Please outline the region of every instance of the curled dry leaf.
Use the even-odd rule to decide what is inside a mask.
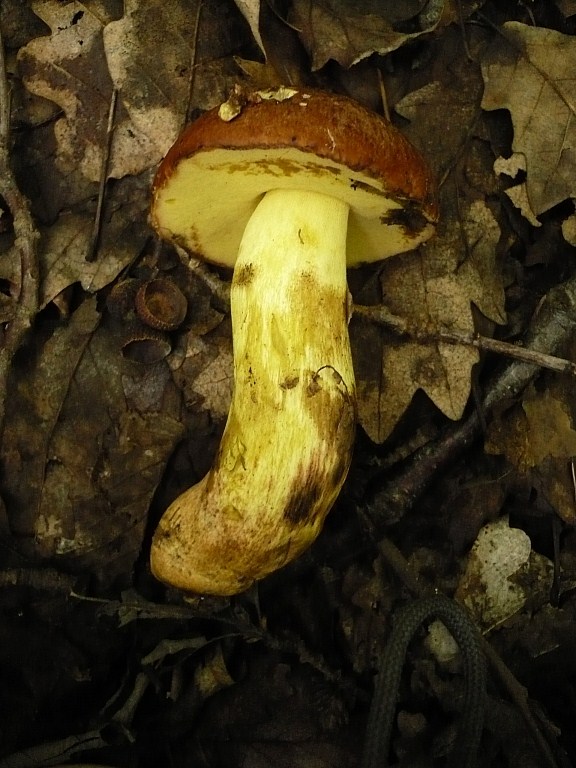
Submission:
[[[531,210],[537,216],[570,197],[576,197],[576,105],[574,98],[576,87],[576,38],[552,30],[524,25],[517,22],[507,22],[482,59],[482,69],[485,85],[482,107],[487,110],[506,109],[510,111],[514,130],[513,151],[525,154],[527,170],[526,188]]]
[[[261,35],[259,26],[260,16],[260,0],[234,0],[237,6],[248,23],[250,27],[253,36],[263,54],[266,56],[266,53]]]
[[[382,55],[395,50],[410,41],[433,30],[441,19],[444,6],[443,0],[434,0],[430,2],[384,3],[384,10],[381,2],[364,2],[360,4],[354,0],[330,0],[320,3],[309,0],[294,0],[289,21],[299,30],[300,37],[312,59],[312,68],[316,70],[321,68],[332,58],[344,67],[349,67],[375,53]],[[420,27],[418,31],[409,33],[395,30],[394,25],[409,20]]]
[[[537,394],[533,389],[527,394],[521,405],[491,423],[488,431],[485,447],[487,453],[504,455],[516,469],[538,492],[567,524],[574,525],[576,521],[573,481],[569,469],[569,464],[576,455],[576,431],[573,425],[573,393],[559,381],[553,389]]]

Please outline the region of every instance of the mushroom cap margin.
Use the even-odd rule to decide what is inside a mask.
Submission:
[[[259,92],[250,95],[237,116],[230,120],[221,119],[218,107],[211,109],[185,128],[160,165],[153,183],[152,224],[161,236],[216,264],[233,267],[246,223],[263,195],[276,188],[309,189],[339,197],[350,204],[347,256],[348,266],[379,260],[416,247],[432,235],[438,216],[435,181],[423,158],[398,129],[387,120],[347,97],[314,90],[293,90],[287,99],[263,98]]]

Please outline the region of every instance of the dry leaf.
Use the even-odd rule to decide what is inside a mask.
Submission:
[[[61,171],[68,172],[79,169],[86,178],[95,181],[100,178],[102,157],[106,144],[107,120],[112,94],[112,84],[104,55],[102,35],[105,24],[112,19],[91,11],[88,3],[44,0],[33,4],[34,12],[51,27],[52,35],[33,40],[21,49],[18,56],[19,64],[26,87],[33,93],[56,102],[66,114],[55,122],[54,129],[58,145],[58,164]],[[114,178],[137,173],[159,161],[163,151],[118,109],[114,138],[108,174]]]
[[[188,383],[187,390],[191,391],[196,400],[200,399],[203,409],[210,411],[213,419],[221,420],[226,418],[230,409],[233,386],[233,358],[231,345],[222,338],[219,346],[217,356],[205,364],[196,377]],[[209,349],[200,338],[194,338],[195,346],[200,344],[205,354]],[[200,352],[189,346],[190,354],[199,354]]]
[[[106,143],[108,116],[114,86],[119,93],[108,174],[115,178],[138,174],[159,162],[180,131],[189,108],[195,51],[195,30],[199,0],[173,0],[169,6],[159,0],[126,0],[124,17],[115,19],[93,3],[40,0],[33,5],[36,14],[50,26],[52,34],[31,41],[19,51],[19,64],[26,87],[33,93],[57,103],[66,115],[56,121],[54,128],[58,146],[58,166],[63,173],[78,169],[89,181],[100,179],[102,157]],[[202,109],[210,107],[223,98],[237,74],[233,59],[224,55],[233,47],[232,33],[222,24],[221,2],[214,2],[202,13],[204,48],[210,42],[210,60],[199,62],[194,71],[194,104]]]
[[[123,359],[109,330],[100,326],[95,297],[82,303],[65,326],[59,327],[33,360],[29,361],[25,375],[20,374],[13,387],[2,447],[2,459],[5,472],[2,489],[11,499],[9,514],[16,544],[31,559],[62,558],[68,566],[86,570],[105,583],[130,571],[140,551],[149,505],[170,454],[183,431],[176,414],[159,410],[171,385],[167,367],[163,380],[153,379],[158,391],[148,412],[130,411],[123,389],[123,377],[134,370]],[[143,371],[139,388],[148,386]]]
[[[182,358],[174,375],[184,393],[187,406],[196,410],[208,410],[215,421],[224,421],[228,414],[232,398],[233,380],[233,366],[232,343],[227,331],[228,323],[225,328],[217,327],[216,332],[202,336],[194,329],[190,331],[185,340]]]
[[[258,90],[263,90],[277,88],[283,84],[275,67],[269,62],[263,63],[242,58],[235,55],[234,59],[240,70],[245,74],[249,81],[251,89]]]
[[[522,401],[522,410],[515,412],[513,416],[500,421],[496,420],[492,423],[486,444],[486,450],[490,453],[504,453],[512,464],[522,472],[527,472],[549,458],[561,458],[568,459],[576,455],[576,435],[567,406],[548,391],[537,395],[533,391]]]
[[[562,13],[565,17],[570,17],[576,15],[576,0],[556,0],[556,4]]]
[[[552,563],[542,556],[532,552],[530,539],[524,531],[509,527],[508,519],[504,518],[482,528],[469,554],[466,570],[459,583],[456,596],[471,612],[477,622],[486,630],[496,627],[521,610],[529,600],[533,605],[536,596],[547,602],[552,581],[553,569]]]
[[[437,234],[417,253],[386,261],[381,268],[382,297],[387,308],[406,322],[409,328],[433,333],[443,330],[471,334],[474,330],[472,304],[497,324],[505,321],[503,284],[496,258],[496,247],[500,238],[500,229],[490,209],[475,191],[470,191],[454,170],[442,186],[440,221]],[[469,347],[410,341],[376,329],[359,328],[352,324],[353,350],[358,379],[360,422],[372,440],[379,443],[386,439],[418,389],[422,389],[449,418],[460,418],[469,396],[472,367],[478,358],[477,352]],[[439,177],[455,167],[459,151],[465,141],[471,141],[472,130],[479,113],[478,106],[482,85],[479,71],[464,65],[466,59],[458,29],[446,34],[436,71],[439,79],[407,95],[394,109],[411,122],[403,131],[427,159]],[[491,160],[484,173],[491,177]]]
[[[146,198],[136,198],[133,205],[119,208],[106,220],[96,260],[89,262],[85,259],[91,243],[93,224],[92,218],[81,214],[64,214],[49,228],[45,231],[40,250],[40,266],[42,275],[40,304],[43,308],[68,286],[78,283],[87,291],[93,293],[111,283],[134,259],[144,245],[147,233],[139,224],[145,214],[142,205]]]
[[[510,111],[514,129],[513,151],[525,154],[527,170],[526,187],[531,210],[537,216],[558,203],[576,195],[576,91],[576,38],[550,30],[508,21],[502,28],[502,33],[496,37],[482,61],[482,69],[485,85],[482,107],[487,110],[506,109]]]
[[[108,193],[105,220],[103,225],[96,261],[86,262],[93,234],[93,217],[86,214],[76,213],[64,213],[49,227],[41,228],[41,237],[38,252],[41,281],[40,285],[39,306],[41,310],[55,299],[60,293],[77,282],[88,292],[96,292],[113,281],[124,268],[131,263],[144,246],[148,234],[142,224],[148,210],[148,179],[129,178]],[[0,255],[0,276],[17,285],[19,278],[19,261],[14,247]]]
[[[308,665],[287,665],[267,658],[253,662],[242,680],[220,692],[217,697],[206,705],[196,744],[188,755],[191,764],[201,764],[200,749],[205,757],[208,742],[208,762],[212,765],[223,765],[225,753],[229,764],[252,768],[270,768],[274,766],[289,766],[293,768],[330,768],[355,764],[358,748],[343,721],[342,703],[330,686],[321,681]],[[339,715],[340,721],[328,731],[324,722],[334,711]],[[218,735],[226,733],[226,754],[219,743]],[[266,680],[266,686],[262,687],[261,680]]]
[[[505,193],[513,204],[529,222],[533,227],[541,227],[541,223],[536,217],[530,206],[526,182],[522,182],[506,189]],[[514,153],[508,158],[498,157],[494,163],[494,172],[498,175],[505,175],[515,179],[520,171],[526,172],[526,159],[524,155],[519,153]]]
[[[573,397],[570,387],[563,388],[561,383],[556,383],[553,390],[549,389],[540,394],[530,390],[525,397],[521,407],[516,407],[502,417],[494,419],[489,426],[485,447],[487,453],[504,455],[517,470],[542,496],[566,523],[574,525],[576,521],[573,484],[569,468],[570,463],[576,455],[576,436],[571,413]]]
[[[125,0],[125,15],[119,20],[109,24],[103,30],[104,49],[110,74],[133,124],[155,149],[145,167],[149,167],[159,161],[176,138],[184,123],[188,106],[192,73],[194,34],[198,0],[173,0],[169,4],[152,0]]]
[[[500,235],[498,224],[483,201],[474,201],[461,211],[461,223],[452,217],[442,224],[439,234],[416,254],[412,254],[384,263],[381,272],[383,303],[396,315],[403,317],[410,327],[426,331],[456,330],[471,334],[474,329],[472,303],[495,322],[504,322],[504,296],[494,251]],[[445,415],[453,419],[460,418],[469,396],[472,367],[479,358],[474,348],[438,343],[424,343],[395,338],[387,333],[372,331],[378,339],[367,340],[366,330],[353,327],[353,349],[358,380],[360,422],[372,440],[383,443],[419,388],[424,390]],[[376,348],[381,350],[379,359],[375,352]]]
[[[326,0],[320,3],[309,0],[294,0],[289,21],[299,30],[300,36],[312,60],[312,70],[318,70],[332,58],[344,67],[349,67],[375,53],[382,55],[395,50],[410,41],[433,30],[440,21],[444,5],[443,0],[431,0],[425,3],[414,1],[400,4],[391,2],[384,4],[378,0],[373,0],[360,4],[352,0]],[[395,30],[394,25],[409,19],[419,27],[419,31],[407,33]]]
[[[192,108],[209,109],[224,100],[239,75],[230,52],[239,45],[234,25],[226,24],[229,7],[223,0],[214,0],[202,6],[200,0],[173,0],[168,4],[161,0],[126,0],[124,17],[109,24],[103,30],[104,49],[111,77],[134,127],[155,147],[155,152],[144,167],[149,167],[159,161],[176,138]]]
[[[235,3],[248,23],[250,27],[253,36],[265,57],[266,53],[264,46],[259,27],[260,13],[260,0],[234,0]]]
[[[576,247],[576,213],[573,213],[566,219],[562,223],[562,233],[565,240],[571,245]]]

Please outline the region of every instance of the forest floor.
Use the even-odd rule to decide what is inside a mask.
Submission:
[[[204,0],[4,0],[0,5],[0,342],[0,768],[94,763],[119,767],[352,768],[359,765],[376,673],[398,608],[420,595],[441,593],[462,603],[488,648],[488,696],[479,763],[483,768],[576,766],[576,335],[576,0],[422,0],[358,2],[354,0]],[[354,308],[349,327],[358,390],[358,429],[348,478],[317,540],[302,556],[235,597],[191,596],[157,582],[148,559],[153,533],[167,505],[210,470],[224,428],[233,385],[228,271],[204,266],[159,240],[149,222],[151,187],[158,164],[186,123],[226,100],[237,84],[243,93],[280,86],[342,93],[392,121],[424,157],[437,181],[440,216],[435,236],[417,250],[348,273]],[[447,643],[421,633],[411,643],[393,727],[390,763],[413,768],[442,764],[453,743],[463,696],[458,657],[442,658]],[[180,292],[188,309],[175,330],[146,326],[134,295],[153,280]]]

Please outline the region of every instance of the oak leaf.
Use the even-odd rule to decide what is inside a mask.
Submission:
[[[421,249],[417,254],[410,254],[383,264],[381,272],[383,302],[394,315],[401,316],[411,328],[425,330],[433,337],[435,331],[456,330],[470,334],[474,329],[472,302],[487,316],[499,323],[504,322],[503,291],[495,260],[495,247],[501,234],[496,221],[483,201],[474,201],[463,210],[461,223],[449,218],[442,226],[439,236]],[[358,373],[359,409],[360,422],[372,440],[382,443],[390,433],[417,390],[422,389],[445,415],[452,419],[460,418],[469,396],[472,366],[478,361],[478,353],[474,348],[429,341],[398,339],[388,332],[372,330],[372,340],[368,342],[365,330],[353,328],[353,350]]]
[[[353,0],[330,0],[320,3],[309,0],[294,0],[290,21],[299,31],[302,40],[311,57],[313,70],[321,69],[331,58],[347,68],[375,53],[382,55],[395,50],[410,41],[433,30],[441,20],[444,4],[443,0],[433,0],[429,2],[414,0],[401,3],[373,0],[359,4]],[[399,28],[409,20],[419,27],[418,31],[407,33]]]
[[[57,103],[65,114],[54,123],[54,130],[58,145],[58,164],[63,173],[79,169],[84,176],[92,181],[100,180],[102,160],[106,145],[108,118],[113,88],[103,48],[103,28],[113,19],[91,11],[89,3],[45,0],[33,4],[34,11],[52,30],[50,35],[34,39],[19,51],[18,58],[25,85],[29,91]],[[119,105],[109,167],[109,176],[116,177],[138,173],[156,163],[162,155],[163,149],[133,123]]]
[[[550,504],[567,524],[574,525],[576,521],[576,513],[574,509],[573,484],[568,468],[576,453],[576,433],[573,420],[573,397],[571,389],[555,382],[555,386],[540,393],[530,390],[523,399],[522,405],[494,420],[490,425],[485,446],[486,453],[504,455],[521,476],[537,490],[540,496]]]
[[[360,422],[371,439],[378,443],[385,440],[418,390],[423,390],[448,418],[459,419],[469,397],[472,367],[479,357],[474,349],[437,342],[438,334],[443,331],[469,335],[475,332],[474,305],[484,316],[496,323],[505,322],[503,282],[496,255],[501,230],[492,211],[483,200],[486,179],[492,179],[492,156],[479,153],[476,165],[471,165],[480,142],[474,141],[482,83],[480,72],[463,64],[466,60],[461,37],[455,29],[445,35],[441,54],[436,61],[436,80],[410,93],[395,105],[395,111],[410,121],[402,130],[424,156],[439,179],[445,179],[440,189],[440,220],[436,235],[416,254],[409,254],[384,262],[380,271],[381,298],[387,310],[402,320],[414,337],[426,335],[425,339],[400,337],[389,331],[352,324],[353,351],[358,382]],[[466,176],[459,169],[460,148],[470,144],[466,157]]]
[[[174,0],[169,4],[151,1],[125,0],[125,12],[123,17],[106,25],[103,30],[103,42],[107,65],[114,85],[119,91],[123,105],[139,133],[147,137],[155,149],[145,167],[149,167],[159,161],[177,137],[185,121],[189,97],[193,58],[194,30],[197,0]]]
[[[510,112],[514,130],[512,149],[526,157],[526,189],[532,212],[537,216],[570,197],[576,197],[576,102],[576,38],[552,30],[530,26],[515,22],[507,22],[482,59],[482,69],[485,85],[482,107],[487,110],[506,109]]]

